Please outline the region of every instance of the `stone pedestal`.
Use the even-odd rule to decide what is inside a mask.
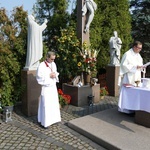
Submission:
[[[36,78],[36,70],[28,71],[24,70],[22,71],[21,80],[22,86],[25,86],[25,91],[23,92],[22,99],[22,111],[25,115],[29,116],[33,116],[37,115],[38,109],[38,104],[40,96],[41,90],[41,86],[37,83]]]
[[[95,97],[93,99],[94,103],[98,103],[100,100],[100,84],[95,84],[97,85],[92,86],[92,95]]]
[[[98,82],[100,83],[100,87],[105,87],[106,85],[106,73],[104,74],[102,74],[98,76]]]
[[[119,91],[118,80],[120,68],[120,66],[108,65],[106,69],[106,84],[108,88],[109,95],[112,96],[119,96]]]
[[[149,127],[150,129],[150,113],[149,112],[141,111],[135,111],[135,123],[142,125],[146,127]]]
[[[64,83],[63,86],[63,91],[66,95],[67,94],[71,96],[71,104],[77,106],[87,106],[88,104],[88,97],[89,95],[93,95],[94,96],[93,100],[95,104],[96,103],[99,102],[100,98],[100,84],[95,85],[92,87],[89,85],[87,85],[80,87],[75,86]]]

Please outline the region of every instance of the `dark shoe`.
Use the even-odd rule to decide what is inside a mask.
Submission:
[[[44,129],[48,129],[48,127],[45,127],[40,124],[40,127]]]
[[[44,129],[48,129],[48,127],[45,127],[43,126]]]
[[[128,114],[128,116],[133,117],[135,117],[135,113],[130,113],[132,114]]]

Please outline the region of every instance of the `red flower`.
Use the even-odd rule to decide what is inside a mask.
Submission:
[[[84,61],[87,63],[88,63],[92,60],[89,58],[88,58]]]
[[[107,87],[106,86],[101,88],[100,89],[100,95],[102,96],[109,95]]]
[[[71,99],[70,95],[67,95],[63,94],[62,96],[69,105]]]
[[[60,89],[58,89],[59,101],[62,106],[63,106],[70,103],[71,99],[71,96],[63,93],[64,92]]]
[[[63,95],[63,91],[60,89],[58,89],[58,94]]]

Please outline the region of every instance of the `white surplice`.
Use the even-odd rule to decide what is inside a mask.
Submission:
[[[135,85],[135,81],[141,81],[141,69],[137,69],[137,66],[142,66],[143,64],[143,60],[140,54],[138,53],[136,53],[132,50],[134,49],[131,49],[129,50],[123,55],[120,66],[120,74],[118,84],[120,87],[119,103],[118,104],[118,111],[126,113],[132,113],[135,111],[125,109],[120,107],[120,105],[119,104],[122,103],[122,99],[120,98],[122,95],[123,90],[124,88],[122,84],[130,84]]]
[[[119,83],[118,83],[121,87],[121,84],[125,83],[126,85],[127,83],[130,84],[135,85],[135,81],[139,80],[140,82],[141,80],[141,69],[137,69],[137,66],[142,66],[143,64],[143,60],[140,54],[138,53],[136,53],[132,50],[134,49],[131,49],[129,50],[123,55],[120,66],[120,70]]]
[[[40,122],[42,126],[47,127],[57,122],[60,122],[61,120],[60,110],[59,103],[58,94],[56,84],[57,81],[58,83],[58,77],[59,73],[57,71],[56,65],[54,62],[50,63],[47,62],[48,66],[47,66],[45,62],[42,62],[39,66],[37,70],[37,73],[36,78],[38,82],[38,84],[42,85],[41,96],[39,103],[38,112],[38,122]],[[53,79],[51,77],[50,79],[50,74],[52,71],[56,73],[57,75],[57,77]]]

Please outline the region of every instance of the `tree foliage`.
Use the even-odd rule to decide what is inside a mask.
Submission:
[[[97,4],[97,10],[95,11],[95,15],[90,27],[90,42],[93,48],[99,50],[100,50],[98,57],[97,66],[97,68],[105,68],[107,64],[111,63],[110,62],[110,58],[109,41],[110,37],[113,35],[113,31],[117,31],[119,36],[121,39],[123,43],[122,45],[121,54],[122,54],[129,49],[129,45],[130,45],[132,41],[131,32],[131,16],[129,10],[129,1],[127,0],[105,0],[107,1],[99,0],[94,0]],[[77,11],[76,13],[77,8],[75,8],[75,9],[71,15],[75,22],[77,21],[77,15],[76,17]]]
[[[61,32],[61,36],[56,38],[57,42],[57,48],[59,49],[57,55],[56,62],[58,66],[58,69],[60,73],[60,83],[67,82],[75,77],[78,73],[78,67],[77,65],[79,57],[79,52],[80,42],[76,35],[76,33],[72,27],[68,27],[67,29],[62,29]]]
[[[38,0],[34,7],[34,16],[39,24],[42,24],[44,19],[48,20],[48,25],[43,35],[44,39],[44,52],[53,49],[57,51],[58,59],[56,59],[58,68],[60,73],[60,80],[64,79],[73,78],[77,73],[78,68],[76,63],[78,58],[74,55],[80,46],[79,41],[77,38],[76,33],[77,14],[76,7],[72,12],[72,14],[67,13],[67,9],[69,0]],[[2,8],[0,10],[0,66],[1,69],[0,74],[0,92],[2,96],[2,99],[8,100],[8,104],[14,98],[18,99],[20,94],[21,80],[21,70],[24,66],[25,62],[27,45],[27,23],[26,18],[28,13],[24,11],[22,7],[17,7],[12,13],[10,17],[8,17],[6,10]],[[129,0],[93,0],[98,4],[98,8],[95,12],[94,20],[92,22],[90,28],[90,40],[91,44],[94,49],[100,50],[98,57],[98,62],[97,64],[98,68],[105,68],[106,65],[109,64],[110,59],[109,46],[108,42],[114,31],[116,30],[123,43],[121,51],[122,54],[129,49],[129,45],[132,41],[131,34],[131,17],[129,11]],[[135,27],[141,23],[138,22]],[[147,27],[146,30],[150,31]]]
[[[149,61],[150,53],[150,1],[148,0],[131,0],[132,19],[132,33],[133,39],[141,41],[143,44],[143,51],[142,49],[141,54],[143,57],[145,62]]]
[[[37,2],[34,7],[34,14],[38,21],[41,23],[43,22],[43,19],[47,19],[48,21],[47,27],[44,33],[45,37],[45,40],[48,46],[49,50],[51,50],[51,48],[56,49],[56,45],[55,36],[60,36],[61,34],[60,29],[66,28],[66,27],[68,23],[69,15],[67,11],[66,12],[68,5],[68,1],[64,0],[37,0]]]
[[[0,9],[0,60],[0,69],[1,67],[0,74],[0,89],[1,99],[2,105],[10,105],[19,99],[20,94],[21,90],[21,69],[22,69],[25,62],[26,42],[26,36],[27,32],[26,30],[27,24],[25,19],[27,14],[23,9],[22,7],[18,7],[13,10],[13,11],[10,17],[8,17],[6,10],[3,8]]]
[[[48,21],[47,27],[43,35],[44,35],[44,41],[49,50],[55,50],[57,53],[58,59],[57,57],[56,61],[58,68],[59,73],[60,71],[60,77],[59,75],[60,81],[64,82],[72,78],[72,76],[75,76],[75,72],[73,72],[73,66],[75,70],[77,66],[78,65],[70,65],[74,62],[71,55],[74,48],[72,45],[72,43],[69,43],[70,41],[65,41],[63,44],[63,39],[65,35],[63,35],[63,33],[68,34],[67,36],[66,34],[68,40],[70,39],[68,38],[72,38],[70,40],[76,40],[74,36],[74,35],[71,37],[72,31],[72,27],[70,28],[69,26],[73,26],[75,32],[75,25],[73,19],[69,19],[74,17],[67,12],[68,4],[69,0],[37,0],[37,2],[34,7],[34,15],[41,24],[43,21],[43,19],[47,19]],[[66,33],[65,32],[67,30],[69,31]],[[73,62],[70,64],[71,60]],[[73,36],[74,39],[72,39]],[[59,41],[57,40],[60,39]]]
[[[118,32],[118,36],[121,38],[123,45],[122,43],[121,54],[122,54],[129,49],[129,44],[130,44],[132,40],[131,35],[131,17],[129,11],[129,4],[128,0],[104,0],[106,1],[100,0],[95,0],[98,6],[97,10],[95,11],[95,15],[92,23],[90,29],[90,40],[92,44],[93,44],[95,49],[100,49],[100,51],[98,59],[98,68],[102,68],[106,66],[106,65],[110,63],[110,56],[109,45],[108,43],[110,38],[113,34],[113,31],[117,31]]]
[[[117,31],[123,43],[121,51],[122,54],[129,49],[129,44],[130,44],[132,40],[131,35],[131,17],[129,11],[129,4],[128,0],[115,0],[111,1],[107,0],[105,1],[99,0],[95,0],[98,6],[98,8],[95,13],[94,19],[90,27],[90,41],[93,49],[101,50],[100,51],[98,58],[97,65],[98,68],[105,68],[106,65],[109,64],[110,58],[109,45],[108,43],[110,38],[115,30]],[[62,34],[61,36],[60,28],[68,30],[68,26],[73,26],[75,32],[76,32],[77,14],[77,8],[75,8],[70,16],[69,15],[66,11],[67,6],[68,4],[66,0],[51,0],[45,1],[47,0],[40,0],[36,5],[35,9],[36,15],[39,18],[43,18],[41,19],[47,18],[49,22],[48,25],[47,30],[45,33],[47,41],[48,46],[49,44],[49,49],[53,48],[58,50],[58,54],[60,52],[58,48],[59,48],[56,38],[56,36],[61,38]],[[69,51],[74,51],[70,47]],[[68,72],[72,72],[69,69],[68,67]],[[62,65],[58,63],[58,67]],[[59,75],[63,74],[61,71]],[[60,8],[61,12],[57,9]],[[64,5],[59,5],[62,4],[62,1]],[[68,48],[66,51],[67,56],[67,52]],[[64,58],[61,59],[64,60]]]

